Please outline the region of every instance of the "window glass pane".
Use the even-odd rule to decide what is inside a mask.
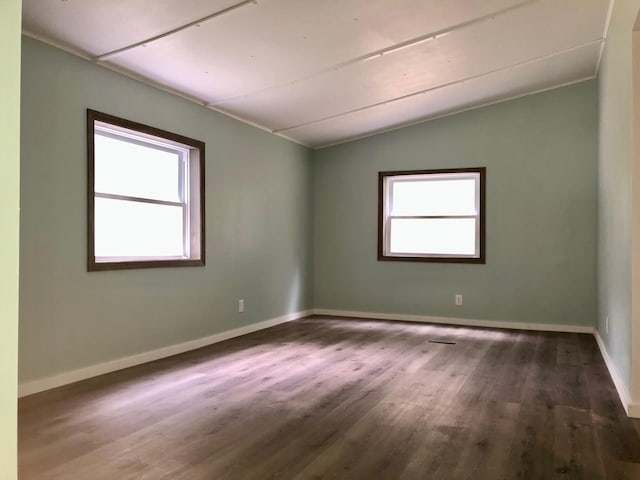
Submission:
[[[95,257],[102,257],[112,256],[119,257],[138,256],[145,257],[184,256],[183,239],[183,215],[181,207],[108,199],[96,197],[95,202]]]
[[[452,255],[474,255],[476,242],[476,218],[463,218],[453,219],[390,219],[390,254],[429,254]]]
[[[476,215],[476,181],[472,179],[452,179],[450,180],[427,180],[405,181],[392,181],[392,210],[391,215],[398,216],[439,216],[462,215]]]
[[[97,133],[94,137],[95,145],[95,191],[97,192],[177,202],[181,201],[179,179],[180,160],[177,152],[170,152],[149,146],[145,146],[122,139],[117,139]]]

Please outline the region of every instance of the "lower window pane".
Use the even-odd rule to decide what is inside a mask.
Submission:
[[[95,257],[179,257],[184,255],[183,236],[183,215],[181,207],[110,199],[95,197]]]
[[[451,255],[464,255],[473,256],[476,252],[476,218],[448,218],[446,219],[391,219],[390,228],[390,254]]]

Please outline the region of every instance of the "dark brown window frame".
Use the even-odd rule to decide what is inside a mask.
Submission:
[[[205,266],[205,146],[204,142],[147,125],[93,110],[87,108],[86,115],[87,123],[88,175],[87,180],[88,230],[87,267],[88,271],[101,271],[152,268]],[[145,135],[149,135],[181,144],[198,151],[198,174],[199,178],[197,184],[199,201],[196,206],[200,210],[196,213],[199,220],[199,258],[193,259],[163,259],[103,262],[95,262],[95,236],[94,231],[95,209],[95,162],[94,139],[96,121],[105,123],[137,132]]]
[[[471,168],[443,169],[415,170],[397,171],[387,171],[378,173],[378,261],[386,261],[423,262],[444,263],[486,264],[486,258],[486,167],[473,167]],[[400,176],[439,174],[448,174],[450,173],[479,173],[480,200],[479,243],[479,257],[457,257],[427,256],[403,256],[385,255],[384,251],[385,195],[385,181],[387,177]]]

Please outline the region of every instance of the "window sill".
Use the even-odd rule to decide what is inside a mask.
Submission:
[[[205,262],[204,259],[172,259],[168,260],[145,260],[123,261],[95,262],[90,262],[88,265],[88,271],[99,271],[122,270],[136,269],[153,268],[193,267],[201,266],[205,266]]]
[[[480,257],[438,257],[416,256],[398,256],[379,254],[378,257],[378,261],[389,261],[412,262],[444,263],[478,264],[486,264],[484,256]]]

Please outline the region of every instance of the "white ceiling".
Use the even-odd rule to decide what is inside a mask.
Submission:
[[[321,147],[404,125],[594,77],[597,73],[610,7],[610,0],[162,0],[23,0],[23,32],[201,103],[311,147]]]

